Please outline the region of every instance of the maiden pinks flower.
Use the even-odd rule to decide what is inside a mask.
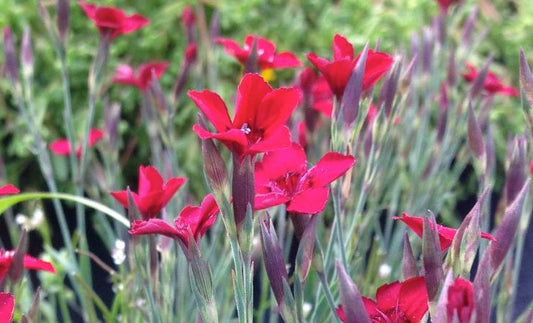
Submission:
[[[494,73],[489,71],[487,74],[483,87],[485,91],[491,95],[500,94],[506,96],[511,96],[516,97],[520,94],[517,89],[511,86],[507,86],[503,84],[500,78]],[[462,74],[463,78],[468,82],[471,82],[475,80],[478,74],[477,70],[472,64],[466,63],[467,72]]]
[[[424,219],[420,217],[416,217],[410,216],[403,212],[401,217],[393,217],[393,219],[402,221],[403,222],[420,237],[422,237],[423,231],[423,225]],[[437,229],[439,237],[440,242],[441,250],[445,250],[450,247],[457,231],[456,229],[451,228],[440,225],[437,225]],[[481,232],[481,237],[490,240],[495,241],[495,238],[491,235],[485,232]]]
[[[473,284],[469,281],[459,277],[454,282],[448,289],[446,309],[447,313],[447,322],[469,323],[473,313],[475,306],[473,287]]]
[[[185,183],[186,179],[181,177],[174,177],[170,179],[165,183],[157,170],[151,166],[140,166],[139,171],[139,180],[138,193],[131,192],[134,202],[145,220],[155,217],[170,200],[180,187]],[[129,208],[128,199],[128,190],[109,193],[122,205],[126,208]]]
[[[50,144],[50,149],[54,154],[68,156],[71,151],[71,145],[68,139],[59,139],[51,143]],[[103,138],[104,134],[102,130],[94,128],[89,131],[88,147],[92,147]],[[80,143],[76,148],[75,154],[80,159],[82,152],[82,148]]]
[[[294,142],[290,147],[266,153],[261,162],[255,163],[255,208],[259,210],[277,205],[286,204],[288,212],[308,214],[316,214],[324,209],[328,199],[329,193],[328,185],[349,170],[355,164],[355,157],[334,152],[326,153],[313,168],[307,169],[307,161],[304,149]]]
[[[46,271],[51,273],[55,273],[55,269],[50,262],[45,261],[32,257],[28,255],[24,255],[23,261],[23,265],[25,269],[30,270],[37,270]],[[15,250],[7,251],[3,249],[0,249],[0,282],[4,279],[8,273],[9,269],[10,268],[15,254]]]
[[[328,82],[331,89],[337,98],[341,98],[351,74],[359,59],[360,55],[355,56],[354,53],[353,45],[347,41],[345,37],[338,34],[334,36],[333,45],[333,51],[334,57],[333,61],[322,58],[313,53],[308,54],[307,57],[312,64],[322,73]],[[364,72],[362,90],[366,90],[378,82],[381,77],[391,68],[393,62],[393,58],[387,54],[382,52],[375,52],[372,50],[368,50],[367,58]]]
[[[216,38],[214,41],[223,46],[227,54],[235,57],[243,66],[247,61],[251,53],[254,38],[256,39],[257,57],[257,62],[260,70],[263,71],[275,69],[290,68],[300,67],[302,64],[294,54],[288,51],[276,53],[276,47],[274,43],[267,39],[251,35],[247,35],[245,39],[243,48],[236,42],[234,40],[225,38]]]
[[[17,194],[21,191],[12,184],[7,184],[7,185],[0,187],[0,196],[6,195]]]
[[[193,129],[201,139],[216,138],[232,151],[241,162],[247,154],[253,156],[258,153],[270,151],[289,146],[290,142],[289,129],[284,125],[301,99],[300,91],[294,88],[287,88],[273,89],[257,74],[245,74],[238,87],[236,99],[235,116],[232,122],[230,118],[227,107],[218,94],[207,90],[201,91],[189,91],[188,95],[212,124],[217,132],[213,134],[198,124],[193,125]]]
[[[419,276],[411,278],[401,283],[397,281],[392,283],[383,285],[376,290],[376,301],[362,296],[364,305],[371,322],[419,323],[428,309],[428,299],[424,277]],[[343,308],[339,307],[337,310],[337,314],[344,323],[345,320]]]
[[[161,234],[182,242],[187,248],[189,243],[189,231],[196,241],[203,236],[210,226],[214,224],[219,210],[218,206],[212,194],[208,194],[203,200],[200,206],[186,206],[174,221],[174,226],[169,225],[168,223],[161,219],[152,218],[145,221],[141,221],[137,220],[133,222],[129,233],[133,235]]]
[[[133,32],[147,25],[151,21],[139,14],[135,14],[127,16],[124,11],[114,7],[106,6],[100,6],[80,1],[79,4],[86,14],[96,25],[102,37],[108,37],[112,39],[119,35]]]
[[[115,74],[113,78],[113,82],[116,83],[130,85],[136,87],[141,91],[146,91],[152,81],[152,73],[154,73],[156,79],[159,79],[170,65],[170,63],[166,62],[149,62],[139,66],[135,72],[132,67],[128,65],[119,65],[116,69]]]

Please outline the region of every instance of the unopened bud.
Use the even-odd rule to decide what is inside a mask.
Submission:
[[[67,34],[69,26],[69,0],[58,0],[57,3],[57,24],[59,36],[60,41],[64,44],[65,44]]]
[[[12,35],[11,31],[9,27],[4,27],[3,34],[3,43],[5,59],[5,64],[8,76],[12,82],[17,83],[19,78],[18,77],[18,65],[16,57],[16,53]]]
[[[274,228],[268,216],[265,218],[260,220],[260,228],[262,247],[263,257],[266,271],[275,297],[279,305],[283,305],[284,296],[283,279],[288,280],[288,274],[286,269],[282,251]]]

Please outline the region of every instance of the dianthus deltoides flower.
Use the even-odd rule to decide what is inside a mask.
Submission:
[[[153,218],[143,221],[137,220],[133,222],[129,233],[133,235],[161,234],[180,241],[188,248],[189,240],[189,231],[196,240],[200,239],[215,221],[219,210],[218,206],[212,194],[208,194],[203,200],[200,206],[186,206],[174,221],[174,226],[169,225],[165,220]]]
[[[94,23],[99,30],[101,37],[108,37],[112,39],[119,35],[133,32],[141,28],[150,23],[148,19],[139,14],[135,14],[127,16],[123,10],[109,6],[100,6],[82,1],[80,1],[79,4],[86,14]]]
[[[267,39],[251,35],[247,35],[245,39],[243,48],[236,42],[234,40],[226,38],[216,38],[215,42],[223,46],[227,54],[235,57],[241,64],[245,65],[251,53],[254,39],[256,39],[257,58],[257,62],[261,71],[269,69],[293,68],[302,66],[301,62],[298,59],[293,53],[288,51],[276,53],[276,46],[274,43]]]
[[[293,88],[286,88],[272,89],[259,74],[245,74],[238,87],[235,106],[235,118],[231,121],[226,105],[218,94],[207,90],[199,91],[189,91],[188,95],[212,124],[217,133],[212,133],[197,124],[193,125],[193,129],[201,139],[215,138],[222,142],[241,162],[247,154],[253,156],[258,153],[276,150],[290,145],[290,133],[285,124],[300,101],[301,95],[300,90]]]
[[[393,219],[402,221],[403,222],[420,237],[422,237],[423,231],[423,224],[424,220],[422,217],[418,217],[410,216],[403,212],[401,217],[393,217]],[[445,250],[450,247],[457,231],[456,229],[451,228],[436,224],[440,242],[441,250]],[[481,236],[482,238],[494,241],[496,240],[493,236],[485,232],[481,232]]]
[[[71,145],[67,138],[63,138],[57,140],[50,143],[50,149],[54,154],[66,156],[70,155],[71,149]],[[88,147],[92,147],[103,138],[104,132],[100,129],[94,128],[89,131],[88,142]],[[76,148],[75,153],[78,158],[80,158],[82,153],[81,142]]]
[[[46,271],[51,273],[55,273],[55,269],[51,263],[46,261],[35,258],[28,255],[24,255],[23,260],[23,265],[25,269],[32,270],[37,270]],[[0,281],[2,281],[6,276],[10,268],[15,254],[15,250],[7,251],[3,249],[0,249]]]
[[[322,73],[328,82],[331,89],[337,98],[341,98],[349,78],[359,59],[360,55],[355,56],[353,45],[347,41],[345,37],[338,34],[333,38],[333,52],[334,58],[332,62],[313,53],[308,54],[307,57],[312,64]],[[379,81],[379,80],[391,67],[394,59],[389,55],[383,52],[376,52],[370,49],[368,50],[363,79],[362,90],[365,91]]]
[[[170,63],[166,62],[157,62],[150,62],[140,65],[135,71],[131,66],[127,65],[120,65],[116,68],[115,73],[113,77],[113,82],[121,84],[130,85],[136,87],[141,91],[144,91],[148,89],[150,84],[152,81],[152,73],[154,73],[154,78],[159,79],[170,65]]]
[[[138,193],[131,192],[134,202],[145,220],[155,217],[170,200],[180,187],[185,183],[186,179],[182,177],[174,177],[170,179],[165,183],[157,170],[151,166],[140,166],[139,171],[139,176]],[[127,190],[116,192],[109,193],[122,205],[126,208],[129,207]]]
[[[328,185],[348,171],[355,164],[355,158],[349,155],[345,155],[335,152],[328,153],[321,158],[314,167],[308,169],[306,156],[304,150],[300,145],[293,143],[290,147],[266,153],[263,157],[262,161],[255,164],[255,196],[254,207],[258,210],[277,205],[286,204],[288,212],[307,214],[316,214],[324,209],[329,196],[329,190]]]
[[[21,191],[19,189],[12,184],[7,184],[7,185],[0,187],[0,196],[13,194],[17,194]]]
[[[419,323],[428,309],[428,297],[424,277],[414,277],[400,283],[396,281],[392,283],[383,285],[376,290],[376,301],[362,296],[363,303],[371,322],[376,323],[386,322],[403,323]],[[344,322],[345,318],[342,306],[339,306],[337,310],[338,317]]]
[[[487,74],[483,87],[485,91],[491,95],[498,94],[506,96],[518,97],[519,91],[515,88],[511,86],[504,85],[500,78],[494,73],[489,71]],[[476,79],[478,75],[478,71],[472,64],[466,63],[467,72],[462,74],[463,78],[468,82],[472,82]]]

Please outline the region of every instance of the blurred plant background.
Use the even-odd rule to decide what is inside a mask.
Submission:
[[[331,41],[334,34],[342,34],[353,43],[358,53],[367,43],[404,60],[403,73],[409,58],[413,56],[412,39],[439,14],[435,1],[418,0],[328,1],[317,0],[217,1],[118,0],[93,2],[118,7],[129,13],[138,12],[149,18],[152,23],[135,34],[116,38],[113,42],[101,98],[96,109],[95,126],[105,129],[103,109],[118,103],[120,107],[119,137],[116,146],[97,145],[94,153],[101,166],[88,171],[94,179],[87,182],[86,195],[117,210],[121,209],[106,193],[129,185],[136,188],[138,166],[153,163],[149,134],[141,113],[141,97],[135,88],[111,83],[114,68],[125,63],[135,66],[150,60],[168,61],[171,65],[159,81],[164,94],[169,94],[184,62],[185,39],[181,18],[183,9],[188,5],[203,15],[198,17],[198,62],[192,69],[186,89],[211,89],[231,103],[243,68],[220,47],[207,42],[210,34],[230,38],[240,43],[250,33],[273,40],[279,50],[289,50],[297,54],[304,65],[310,66],[304,55],[313,51],[323,57],[331,57]],[[480,68],[488,57],[492,57],[491,69],[506,83],[519,87],[518,50],[522,48],[530,60],[533,49],[530,32],[533,28],[533,8],[528,0],[464,0],[450,17],[450,39],[460,52],[460,63],[467,61]],[[0,4],[0,26],[10,26],[18,49],[24,29],[30,27],[35,60],[32,90],[35,118],[45,142],[65,137],[63,115],[64,98],[59,65],[53,46],[33,0],[2,0]],[[47,187],[30,146],[34,139],[23,124],[11,93],[3,56],[0,61],[0,183],[11,182],[24,191],[46,191]],[[174,101],[167,98],[175,110],[170,122],[174,140],[172,146],[178,167],[172,169],[174,176],[187,176],[187,186],[168,210],[172,220],[182,204],[199,201],[208,191],[204,176],[200,143],[190,127],[197,121],[198,108],[183,94]],[[70,1],[70,29],[67,39],[67,57],[73,106],[75,136],[81,137],[87,110],[87,77],[98,43],[97,31],[74,0]],[[443,186],[441,199],[401,211],[424,212],[428,209],[437,210],[444,224],[456,227],[474,204],[479,192],[479,167],[463,154],[448,163],[456,172]],[[519,98],[495,97],[488,116],[495,144],[494,201],[498,200],[504,187],[509,137],[523,133],[526,127]],[[127,288],[133,277],[119,266],[111,266],[120,272],[109,275],[93,263],[94,287],[112,314],[130,306],[143,307],[146,303],[131,305]],[[376,287],[388,280],[400,278],[400,271],[383,277],[370,276],[369,271],[377,269],[388,251],[401,252],[401,229],[395,235],[383,234],[390,240],[383,245],[371,243],[371,233],[362,253],[368,255],[366,264],[356,264],[353,277],[372,281],[360,292],[371,297]],[[33,202],[15,206],[11,218],[20,213],[30,216],[38,209],[44,209],[48,224],[38,228],[39,234],[30,233],[31,250],[36,253],[43,251],[43,245],[53,246],[57,259],[61,258],[62,244],[50,202]],[[100,215],[87,211],[91,250],[107,264],[113,264],[112,251],[116,252],[115,239],[127,240],[127,231],[111,224],[106,228]],[[217,259],[217,252],[228,252],[227,261],[218,260],[214,280],[226,282],[216,291],[221,294],[230,290],[231,265],[228,247],[205,252],[208,259]],[[434,72],[440,76],[430,85],[427,106],[437,106],[439,85],[446,72],[448,53],[433,53]],[[51,155],[59,192],[74,192],[66,157]],[[474,8],[479,10],[470,44],[461,43],[461,28]],[[61,292],[62,277],[69,271],[64,268],[58,277],[40,279],[43,290],[54,295]],[[273,87],[292,85],[299,74],[292,69],[277,72]],[[384,222],[382,214],[393,210],[376,200],[365,205],[365,212],[377,214],[375,223]],[[468,91],[469,85],[460,79],[451,92],[453,104],[462,105],[461,94]],[[388,203],[406,205],[387,184],[377,183]],[[223,228],[219,222],[209,243],[223,245]],[[11,243],[5,226],[2,232],[2,241],[11,248],[16,245],[17,234],[11,233]],[[187,289],[189,285],[186,279],[167,271],[161,278],[176,279],[181,287]],[[74,205],[66,204],[70,230],[75,228]],[[192,311],[180,314],[181,321],[189,321],[195,303],[190,299],[183,305]],[[232,298],[219,305],[228,318],[233,315]],[[365,175],[356,175],[354,192],[361,193]],[[54,17],[56,1],[42,0],[43,4]],[[50,318],[60,306],[52,301],[45,316]],[[329,206],[325,214],[326,223],[331,224],[333,207]],[[397,174],[388,173],[379,179],[392,181]],[[388,264],[397,268],[402,258],[396,257]],[[328,319],[314,308],[315,320]],[[318,285],[317,278],[311,276],[308,288]],[[173,292],[172,286],[163,286],[162,295]],[[268,285],[264,282],[260,298],[264,300]],[[400,126],[409,128],[409,120],[402,119]],[[105,234],[111,226],[117,231],[111,236]],[[416,114],[406,113],[401,118],[416,118]],[[357,201],[347,201],[348,207],[354,209]],[[319,228],[320,233],[329,233],[330,227]],[[462,136],[466,134],[466,116],[463,123]],[[405,185],[406,178],[398,175],[398,181]],[[395,129],[394,136],[401,136],[403,131]],[[166,304],[166,311],[172,311],[173,304]],[[111,168],[120,171],[108,177]],[[327,307],[323,298],[317,306]],[[436,115],[427,118],[434,124]],[[406,131],[406,135],[416,136],[415,132]],[[459,74],[464,71],[459,63]]]

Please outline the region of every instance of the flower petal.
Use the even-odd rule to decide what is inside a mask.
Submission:
[[[302,191],[292,197],[291,201],[287,204],[287,212],[293,212],[307,214],[315,214],[321,212],[325,208],[329,195],[329,188],[315,188]]]
[[[71,146],[69,141],[66,139],[59,139],[50,143],[50,149],[54,154],[59,155],[69,155],[71,150]]]
[[[290,201],[290,197],[283,193],[269,193],[265,194],[256,194],[254,200],[254,206],[255,210],[260,210],[265,209],[270,207],[284,204]]]
[[[304,176],[301,181],[301,186],[304,188],[317,188],[326,186],[344,174],[355,164],[356,160],[352,155],[345,155],[335,152],[330,152],[323,156],[314,167],[311,168]]]
[[[124,20],[120,30],[120,34],[124,34],[133,32],[149,24],[150,20],[143,16],[139,14],[134,14],[130,16],[129,16],[125,19]]]
[[[187,179],[183,177],[175,177],[170,179],[164,184],[163,189],[163,194],[162,201],[163,205],[166,205],[172,198],[181,186],[185,183]]]
[[[189,91],[188,95],[198,107],[206,117],[213,125],[215,129],[219,132],[223,132],[233,127],[229,116],[227,108],[224,102],[221,97],[217,94],[207,90],[205,90],[200,92],[196,91]]]
[[[152,218],[152,219],[140,221],[140,220],[133,221],[130,229],[128,232],[132,235],[162,234],[173,239],[182,239],[183,237],[180,232],[170,225],[161,219]]]
[[[293,88],[281,88],[272,91],[266,94],[260,104],[256,109],[257,109],[255,122],[253,123],[256,127],[265,131],[266,135],[271,131],[276,129],[285,124],[300,101],[302,95],[299,89]]]
[[[385,284],[379,287],[376,292],[376,301],[378,309],[383,312],[387,312],[392,309],[396,309],[398,305],[399,293],[400,293],[401,285],[398,281],[396,281],[389,284]]]
[[[138,81],[136,77],[135,76],[133,68],[130,66],[125,64],[121,64],[123,65],[119,65],[115,70],[115,73],[112,80],[115,83],[124,84],[138,87]]]
[[[89,133],[88,146],[91,147],[95,145],[96,143],[102,139],[104,135],[104,131],[100,129],[94,128],[89,131]]]
[[[272,67],[275,68],[289,68],[300,67],[303,65],[300,61],[296,56],[296,55],[291,52],[281,52],[275,55],[272,63]]]
[[[11,323],[12,321],[14,310],[14,301],[15,303],[14,297],[11,293],[0,292],[0,322],[2,322]]]
[[[281,126],[283,127],[278,128],[275,132],[271,133],[267,136],[263,137],[261,141],[251,145],[249,148],[249,153],[254,154],[258,153],[271,151],[287,147],[291,144],[290,141],[290,134],[289,129],[285,126]]]
[[[0,187],[0,196],[4,195],[17,194],[21,191],[12,184],[7,184],[7,185]]]
[[[128,208],[128,196],[127,191],[118,191],[116,192],[110,192],[110,193],[113,197],[118,202],[125,208]],[[136,194],[134,193],[132,192],[132,194]]]
[[[334,60],[338,60],[347,58],[351,60],[354,58],[354,49],[352,44],[344,37],[342,35],[336,34],[334,37],[333,44],[333,48]]]
[[[161,191],[163,188],[163,179],[157,169],[152,166],[139,166],[139,177],[138,196],[144,196],[152,192],[157,191]]]
[[[387,54],[382,52],[375,52],[372,50],[368,50],[363,80],[363,84],[362,89],[364,91],[376,84],[382,76],[389,71],[393,63],[393,58]]]
[[[233,128],[241,129],[244,124],[247,124],[249,128],[252,128],[252,132],[256,128],[259,109],[264,97],[273,90],[272,89],[259,74],[248,73],[244,75],[238,87],[235,108],[235,117],[233,123]]]
[[[227,131],[219,133],[211,133],[206,130],[199,125],[195,124],[193,127],[193,131],[202,139],[207,139],[214,138],[219,140],[231,150],[237,153],[248,153],[248,140],[245,134],[241,130],[237,129],[231,129]]]
[[[55,273],[56,272],[54,267],[53,267],[52,263],[35,258],[28,255],[24,255],[24,261],[23,259],[24,268],[30,270],[37,270],[46,271],[51,273]]]
[[[401,283],[401,287],[399,293],[399,304],[398,306],[401,313],[412,322],[420,322],[422,318],[428,310],[428,298],[426,284],[424,278],[419,276],[411,278]]]
[[[143,64],[138,67],[138,82],[141,90],[147,90],[152,81],[152,71],[156,79],[160,79],[161,77],[170,65],[170,62],[159,62],[153,61],[155,62],[150,62]]]

